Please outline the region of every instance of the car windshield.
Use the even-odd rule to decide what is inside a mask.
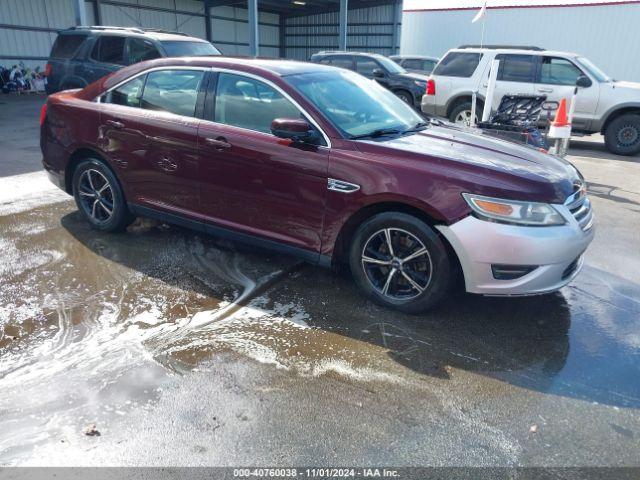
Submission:
[[[405,69],[392,60],[386,57],[376,57],[376,59],[388,72],[396,74],[407,72]]]
[[[335,69],[335,71],[318,72],[286,76],[285,80],[321,111],[336,128],[349,137],[373,135],[394,131],[400,132],[417,127],[424,120],[413,109],[395,95],[381,86],[376,82],[351,71]]]
[[[584,57],[578,57],[577,60],[580,65],[588,71],[591,75],[595,77],[598,82],[605,82],[612,81],[612,78],[601,70],[601,69],[594,65],[591,61]]]
[[[206,42],[186,41],[163,41],[161,43],[165,50],[168,56],[172,57],[191,56],[198,56],[221,55],[220,51],[210,43]]]

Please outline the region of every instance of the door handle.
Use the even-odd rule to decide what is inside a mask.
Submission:
[[[122,122],[114,120],[107,120],[105,123],[110,126],[117,129],[121,129],[125,126]]]
[[[550,93],[554,91],[554,89],[552,88],[538,88],[538,91],[541,92],[546,93]]]
[[[205,143],[219,150],[226,149],[230,148],[232,145],[223,137],[219,137],[215,138],[205,138]]]

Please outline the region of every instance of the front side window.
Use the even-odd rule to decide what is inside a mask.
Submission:
[[[567,59],[556,57],[543,57],[541,66],[540,77],[540,83],[547,84],[574,86],[578,77],[582,75],[582,71]]]
[[[535,78],[536,58],[530,55],[507,55],[497,55],[496,59],[500,60],[500,65],[497,80],[504,81],[518,82],[533,83]]]
[[[377,130],[384,129],[404,130],[413,128],[424,120],[420,115],[391,92],[378,84],[356,73],[343,70],[339,71],[310,73],[287,76],[283,78],[319,110],[336,128],[348,136],[367,135]]]
[[[107,93],[105,103],[109,103],[131,107],[139,107],[143,89],[145,76],[144,75],[136,78]]]
[[[467,78],[472,76],[478,65],[482,56],[480,53],[466,52],[450,52],[444,57],[436,67],[433,74],[436,75]]]
[[[296,106],[275,89],[260,81],[240,75],[221,73],[218,78],[215,108],[214,121],[220,123],[270,134],[272,120],[279,118],[301,118],[301,113]]]
[[[125,37],[115,36],[100,36],[96,42],[92,50],[91,57],[94,60],[104,63],[123,65],[125,64],[124,55]]]
[[[150,72],[147,77],[141,103],[141,107],[145,109],[168,112],[185,116],[194,116],[200,85],[204,76],[204,72],[199,70],[163,70]]]
[[[381,68],[379,64],[375,61],[371,59],[367,58],[356,58],[356,71],[362,75],[369,77],[373,77],[374,70]]]
[[[137,38],[130,38],[129,43],[129,64],[132,64],[160,57],[160,53],[151,41]]]

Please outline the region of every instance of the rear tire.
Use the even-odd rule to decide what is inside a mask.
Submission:
[[[412,314],[420,313],[436,305],[448,291],[452,274],[446,247],[433,229],[417,218],[407,214],[398,212],[386,212],[374,216],[366,221],[357,229],[350,246],[349,263],[353,278],[360,289],[378,304]]]
[[[605,144],[607,149],[614,154],[627,156],[634,155],[640,152],[640,114],[624,114],[610,122],[605,131]]]
[[[109,167],[101,160],[90,158],[81,162],[74,171],[72,182],[74,197],[79,210],[83,217],[96,229],[107,232],[116,232],[123,231],[134,219],[133,215],[129,212],[123,192],[117,179]]]
[[[458,125],[464,126],[468,126],[471,118],[471,114],[472,104],[470,101],[466,101],[454,107],[449,116],[449,121]],[[478,113],[483,110],[483,105],[479,100],[476,105],[476,124],[480,119]]]

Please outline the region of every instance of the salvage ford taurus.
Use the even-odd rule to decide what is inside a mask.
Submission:
[[[127,67],[83,89],[52,94],[41,112],[41,144],[44,166],[53,182],[74,196],[80,212],[97,230],[123,231],[136,215],[156,218],[214,234],[285,250],[322,265],[348,263],[358,286],[377,302],[407,312],[419,312],[436,304],[446,293],[455,273],[461,269],[468,292],[492,295],[526,295],[554,291],[571,281],[582,267],[582,255],[594,236],[593,215],[582,176],[570,163],[535,150],[438,123],[427,122],[392,93],[356,73],[324,65],[284,61],[217,58],[157,59]]]

